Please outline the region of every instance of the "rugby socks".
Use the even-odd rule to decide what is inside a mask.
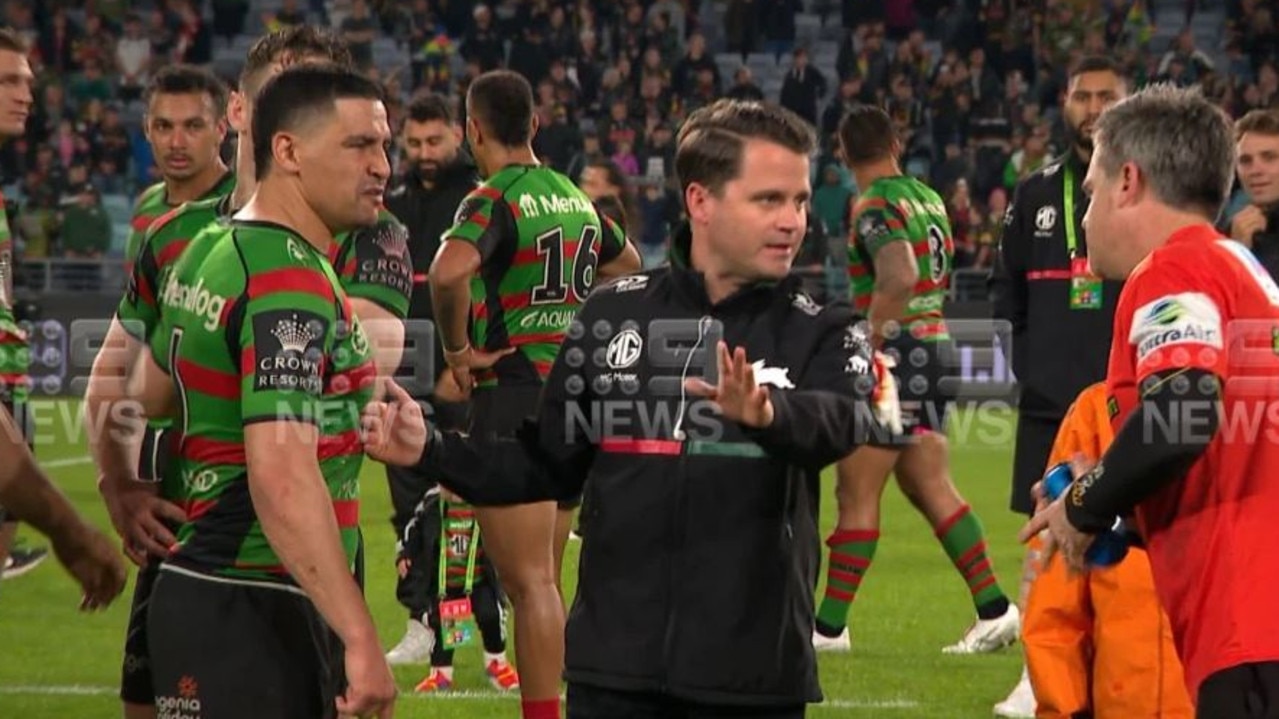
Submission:
[[[828,637],[840,636],[846,625],[850,606],[873,559],[879,538],[879,530],[836,530],[826,541],[830,549],[825,592],[817,613],[816,626],[818,633]]]
[[[522,719],[560,719],[560,701],[558,697],[557,698],[542,700],[522,700],[521,704],[522,708]]]
[[[935,533],[949,557],[966,581],[980,620],[991,619],[1001,616],[1008,610],[1009,602],[999,585],[988,557],[984,531],[979,520],[968,505],[964,505],[953,515],[935,528]]]

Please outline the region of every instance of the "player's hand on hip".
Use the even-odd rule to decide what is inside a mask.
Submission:
[[[347,685],[345,693],[336,700],[339,719],[387,719],[393,716],[397,691],[394,679],[378,641],[374,639],[349,645],[345,649],[344,663]]]
[[[181,524],[187,521],[186,513],[177,505],[159,497],[157,484],[133,479],[115,484],[111,491],[104,492],[105,503],[114,528],[123,541],[126,556],[140,567],[147,565],[149,555],[162,559],[168,556],[172,548],[177,544],[177,540],[166,523]]]
[[[370,402],[364,409],[361,420],[365,452],[371,458],[389,465],[410,466],[417,463],[426,448],[428,430],[423,408],[402,387],[393,381],[388,381],[386,385],[388,400]]]
[[[468,345],[465,349],[454,352],[445,351],[445,359],[462,394],[463,399],[469,396],[475,385],[474,371],[491,368],[504,357],[515,352],[518,348],[510,347],[494,351],[478,350]]]
[[[1230,232],[1231,237],[1251,247],[1253,237],[1256,233],[1266,231],[1268,223],[1264,212],[1258,207],[1250,204],[1235,214],[1231,221]]]
[[[708,398],[717,405],[723,417],[747,427],[762,428],[772,424],[774,411],[767,387],[757,384],[752,366],[747,360],[744,348],[739,347],[730,353],[726,343],[722,341],[717,346],[719,376],[717,385],[713,386],[698,378],[685,379],[685,386],[692,394]]]
[[[105,608],[123,591],[127,578],[126,566],[108,537],[96,529],[79,521],[64,531],[50,537],[56,557],[80,586],[82,591],[81,610],[88,611]]]

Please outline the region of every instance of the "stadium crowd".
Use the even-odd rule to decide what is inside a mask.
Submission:
[[[843,234],[856,187],[834,155],[833,135],[839,118],[855,102],[886,106],[906,139],[906,171],[928,180],[947,199],[959,267],[989,267],[999,222],[1014,184],[1066,148],[1060,103],[1066,67],[1085,53],[1107,52],[1121,61],[1139,87],[1157,79],[1199,85],[1234,116],[1279,103],[1279,37],[1272,8],[1249,0],[1227,1],[1217,46],[1200,46],[1190,24],[1196,6],[1138,0],[1097,2],[989,0],[843,2],[784,0],[618,2],[509,0],[490,5],[440,0],[252,3],[248,0],[161,0],[141,6],[110,0],[99,2],[5,3],[4,20],[31,41],[37,100],[25,138],[5,145],[0,156],[20,258],[120,256],[124,238],[120,218],[132,197],[158,177],[141,126],[140,91],[155,68],[171,63],[213,64],[217,49],[258,27],[325,22],[340,30],[370,74],[385,81],[398,117],[413,93],[430,90],[458,97],[478,73],[504,65],[525,75],[535,88],[541,126],[534,149],[552,166],[577,178],[593,156],[607,158],[627,178],[623,193],[633,234],[646,256],[658,255],[681,211],[673,182],[674,134],[686,114],[722,96],[778,100],[820,128],[821,154],[815,165],[813,209],[829,235]],[[821,37],[840,38],[833,64],[813,61],[811,44],[797,40],[796,16],[805,10],[821,18]],[[374,40],[391,37],[408,67],[382,67],[374,62]],[[780,89],[753,76],[761,52],[777,60]],[[1183,27],[1168,46],[1154,41],[1159,26]]]

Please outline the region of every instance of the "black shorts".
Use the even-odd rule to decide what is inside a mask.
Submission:
[[[801,704],[789,707],[769,707],[706,705],[683,701],[663,694],[619,691],[570,682],[567,689],[567,719],[805,719],[807,706]]]
[[[955,345],[949,341],[924,342],[910,337],[903,336],[885,343],[884,352],[895,360],[896,365],[892,370],[898,385],[898,394],[902,412],[903,433],[886,441],[872,441],[877,446],[908,446],[916,435],[931,432],[945,434],[946,421],[953,397],[947,383],[950,377],[949,367],[954,366]]]
[[[155,582],[159,572],[160,561],[154,560],[138,571],[130,611],[125,643],[121,678],[120,699],[126,703],[144,705],[155,705],[155,693],[152,681],[147,626],[148,608]]]
[[[1208,677],[1199,687],[1196,714],[1197,719],[1279,719],[1279,662],[1261,662],[1240,665],[1216,672]]]
[[[1013,464],[1012,492],[1010,499],[1010,509],[1021,514],[1031,515],[1034,511],[1034,504],[1030,488],[1044,476],[1061,420],[1021,415],[1018,422]]]
[[[476,447],[491,463],[493,476],[488,480],[500,482],[512,490],[503,492],[505,501],[491,501],[483,495],[467,496],[466,492],[455,490],[457,494],[477,506],[511,505],[553,500],[543,482],[533,481],[534,468],[516,434],[526,419],[536,417],[541,394],[541,387],[508,388],[476,390],[473,395],[470,436]]]
[[[197,716],[203,719],[329,719],[336,716],[336,699],[345,691],[344,652],[340,641],[323,620],[309,599],[298,591],[280,587],[199,576],[165,565],[159,572],[147,614],[150,656],[158,716]]]

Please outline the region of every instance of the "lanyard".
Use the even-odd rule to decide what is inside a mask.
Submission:
[[[438,591],[441,598],[446,597],[448,547],[447,526],[448,519],[446,509],[447,502],[441,498],[439,502],[441,517],[441,532]],[[473,588],[479,538],[479,526],[474,516],[472,516],[472,528],[467,565],[467,570],[464,582],[464,594],[469,596]]]
[[[1063,173],[1064,187],[1064,205],[1066,242],[1069,258],[1074,259],[1076,255],[1077,245],[1074,193],[1073,170],[1068,160],[1062,163],[1066,166]]]

